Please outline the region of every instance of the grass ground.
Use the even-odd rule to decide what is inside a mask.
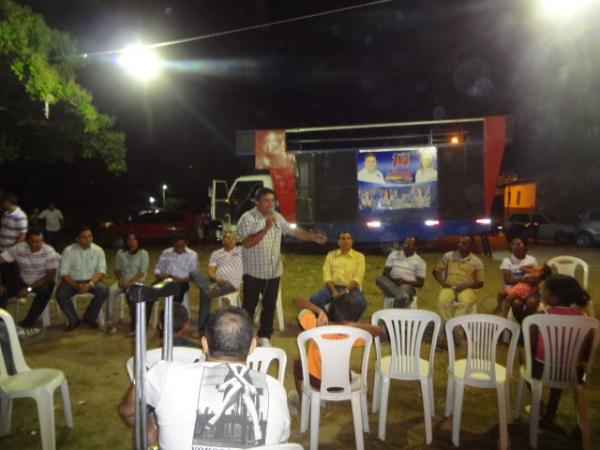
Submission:
[[[57,449],[76,450],[104,448],[132,449],[132,430],[121,422],[117,413],[117,405],[129,384],[124,362],[133,354],[133,340],[127,337],[125,323],[118,334],[111,336],[82,327],[69,335],[64,332],[52,304],[52,325],[41,339],[24,345],[25,358],[31,367],[51,367],[63,370],[69,381],[74,418],[74,430],[65,429],[59,395],[55,396]],[[416,382],[391,382],[386,442],[376,439],[377,415],[369,414],[371,433],[365,435],[365,447],[371,449],[397,448],[414,449],[451,449],[451,419],[444,418],[447,352],[436,352],[434,381],[436,415],[434,419],[434,442],[427,448],[425,441],[420,389]],[[273,337],[273,345],[286,349],[289,357],[285,385],[289,391],[293,386],[291,362],[297,355],[296,337],[299,331],[292,299],[299,296],[306,297],[320,287],[323,256],[288,253],[282,283],[286,329],[281,333],[277,331]],[[466,388],[462,420],[461,449],[494,449],[498,437],[496,392]],[[350,405],[345,403],[327,405],[321,412],[320,447],[324,449],[346,449],[355,448]],[[0,440],[0,450],[40,448],[36,408],[32,400],[14,401],[11,433]],[[575,420],[571,395],[565,395],[560,407],[557,428],[540,435],[539,449],[579,449],[579,441],[569,436]],[[364,320],[370,320],[370,316],[381,307],[381,295],[372,280],[382,271],[385,259],[380,255],[368,255],[364,291],[369,304]],[[500,287],[497,261],[482,256],[486,269],[486,283],[480,294],[479,312],[489,312],[493,309],[495,296]],[[600,448],[600,379],[597,372],[600,368],[598,357],[589,384],[590,421],[596,448]],[[528,423],[525,417],[508,428],[513,449],[527,449]],[[424,287],[419,293],[419,308],[434,310],[438,287],[429,274]],[[592,298],[596,300],[596,311],[600,310],[600,270],[593,268],[590,277]],[[291,440],[308,448],[308,435],[299,434],[299,418],[295,415],[292,419]],[[430,269],[441,255],[440,250],[421,253]],[[195,248],[200,253],[201,265],[205,270],[211,248]],[[199,292],[193,287],[191,298],[194,321],[197,314]],[[157,337],[152,333],[148,348],[159,346]],[[151,265],[155,264],[159,249],[151,249]],[[113,252],[107,252],[107,259],[112,262]],[[515,386],[513,382],[512,397],[514,402]],[[372,389],[372,363],[370,375]]]

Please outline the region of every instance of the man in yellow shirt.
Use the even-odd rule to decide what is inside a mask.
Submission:
[[[352,234],[348,231],[343,231],[339,233],[337,242],[339,249],[331,251],[327,254],[323,268],[323,278],[325,286],[318,291],[310,298],[310,302],[322,309],[334,299],[343,295],[347,294],[356,300],[359,306],[358,316],[354,320],[358,321],[366,308],[366,301],[360,290],[365,272],[365,258],[363,254],[357,251],[352,248],[353,243]]]

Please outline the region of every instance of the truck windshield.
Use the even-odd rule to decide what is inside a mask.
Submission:
[[[229,198],[232,214],[232,219],[236,222],[242,214],[250,209],[254,206],[253,198],[256,190],[263,186],[262,181],[255,180],[251,181],[241,181],[236,184]]]

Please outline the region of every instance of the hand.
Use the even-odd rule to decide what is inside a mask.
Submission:
[[[328,325],[328,317],[325,312],[321,310],[318,315],[317,318],[317,326],[324,326]]]
[[[219,285],[224,285],[226,282],[226,280],[218,279],[216,279],[216,283]]]
[[[23,288],[18,291],[17,296],[19,298],[26,298],[29,292],[27,289],[28,288]],[[6,290],[4,287],[0,287],[0,293],[3,294],[2,289]]]
[[[130,284],[128,281],[128,280],[121,278],[118,282],[119,287],[123,288],[121,289],[126,289],[128,288]]]
[[[89,283],[80,283],[79,286],[79,293],[86,293],[90,291],[92,287],[93,286]]]
[[[276,217],[274,213],[271,213],[265,217],[265,228],[266,230],[270,230],[276,221]]]
[[[323,245],[327,242],[327,238],[325,234],[321,233],[314,233],[313,241],[316,243],[320,244],[318,245]]]
[[[465,290],[467,288],[464,285],[460,284],[461,285],[457,285],[452,288],[454,291],[454,292],[458,294],[459,293]]]
[[[403,286],[401,285],[406,284],[405,280],[404,280],[400,278],[393,280],[397,286]]]

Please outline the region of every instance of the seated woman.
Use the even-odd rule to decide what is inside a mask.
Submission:
[[[506,286],[498,295],[498,304],[495,312],[503,317],[507,317],[509,309],[517,302],[520,306],[529,299],[529,307],[535,311],[539,305],[540,298],[539,293],[538,284],[552,274],[549,265],[544,264],[542,265],[533,265],[521,266],[521,269],[524,274],[516,284]]]

